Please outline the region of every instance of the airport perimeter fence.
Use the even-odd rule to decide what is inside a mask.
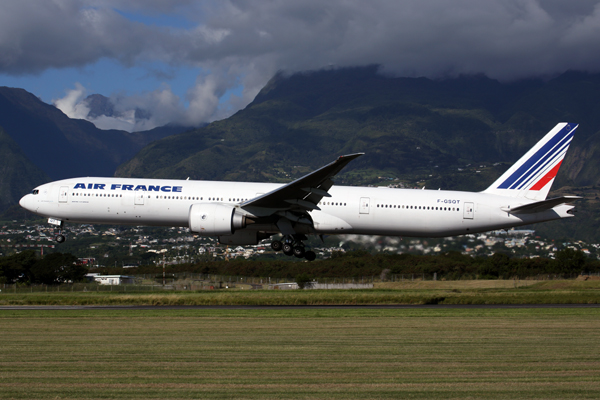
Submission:
[[[350,277],[314,277],[317,282],[325,284],[361,284],[383,282],[396,282],[427,281],[450,280],[466,280],[489,279],[491,278],[482,278],[472,274],[445,276],[435,273],[430,274],[424,273],[414,273],[412,274],[388,274],[368,276]],[[269,285],[292,282],[295,282],[295,277],[253,277],[190,273],[174,273],[167,276],[166,283],[175,284],[179,281],[212,282],[216,284],[220,283],[231,286],[237,284]],[[582,271],[582,274],[541,274],[524,278],[513,278],[519,280],[540,280],[575,279],[580,275],[600,277],[600,272],[591,273]],[[139,275],[132,275],[138,280],[144,281],[155,279],[158,283],[160,276],[152,274],[143,274]]]
[[[146,293],[157,292],[167,290],[177,290],[171,285],[144,285],[132,284],[110,285],[103,285],[95,283],[68,283],[57,285],[47,285],[43,284],[37,285],[13,284],[4,284],[0,286],[0,295],[5,294],[30,293],[42,293],[65,292],[104,292],[127,293]]]
[[[165,291],[193,291],[227,289],[280,289],[284,283],[295,283],[293,278],[251,277],[190,273],[177,273],[166,276],[164,286],[161,279],[157,274],[129,275],[130,282],[111,285],[100,284],[96,282],[74,283],[66,283],[58,285],[33,284],[0,284],[0,295],[14,293],[72,292],[103,292],[126,293],[147,293]],[[384,277],[378,276],[339,278],[319,278],[314,280],[314,284],[318,284],[318,288],[341,288],[364,287],[382,282],[396,282],[403,283],[447,280],[434,274],[392,274]],[[579,274],[547,274],[534,276],[523,279],[513,279],[517,281],[540,281],[564,279],[600,279],[600,273],[585,273]],[[473,280],[477,278],[470,276],[465,276],[458,279],[447,279],[450,280]]]

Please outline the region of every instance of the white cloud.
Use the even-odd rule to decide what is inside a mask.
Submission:
[[[130,131],[128,132],[139,131],[136,128],[136,121],[134,115],[134,111],[132,110],[118,117],[111,117],[103,115],[93,118],[85,118],[94,124],[97,128],[107,130],[112,129]]]
[[[75,89],[67,90],[66,96],[60,99],[54,100],[54,105],[69,117],[76,119],[86,119],[90,110],[82,101],[85,98],[86,90],[80,83],[75,83]]]
[[[54,105],[71,118],[85,119],[93,123],[100,129],[117,129],[131,132],[148,130],[171,123],[183,126],[196,126],[230,115],[231,111],[230,106],[220,104],[219,99],[227,90],[230,77],[213,74],[199,77],[195,85],[188,92],[189,107],[185,107],[179,97],[175,95],[167,85],[157,90],[132,96],[117,94],[109,97],[114,110],[114,115],[90,116],[90,108],[86,101],[87,89],[77,82],[74,89],[67,90],[65,97],[53,101]],[[136,116],[136,110],[141,113]]]

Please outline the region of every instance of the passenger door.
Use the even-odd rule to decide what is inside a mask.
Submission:
[[[145,192],[141,191],[137,191],[136,193],[135,191],[135,205],[144,205],[144,198]]]
[[[365,197],[361,197],[363,198],[360,198],[360,204],[359,213],[362,214],[369,214],[370,206],[370,198]]]
[[[59,203],[67,203],[68,199],[68,196],[69,186],[61,186],[59,192]]]
[[[463,218],[466,219],[474,219],[474,203],[470,202],[466,202],[465,204],[464,202],[464,211]]]

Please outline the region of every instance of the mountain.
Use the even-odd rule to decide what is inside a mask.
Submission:
[[[0,126],[0,210],[4,210],[16,203],[20,197],[29,192],[36,186],[48,181],[48,176],[39,168],[30,161],[12,138]]]
[[[541,224],[539,230],[554,236],[600,240],[600,220],[596,222],[597,206],[595,189],[600,183],[600,95],[600,75],[575,72],[569,72],[550,80],[532,80],[504,83],[481,76],[470,76],[441,80],[421,78],[392,78],[379,74],[376,66],[328,70],[289,75],[277,74],[246,108],[227,119],[214,122],[205,127],[153,142],[116,170],[116,176],[286,182],[330,162],[338,155],[359,152],[367,153],[349,165],[335,180],[337,184],[375,184],[404,183],[410,186],[464,190],[483,190],[559,121],[576,122],[580,124],[554,187],[555,194],[564,186],[565,193],[574,194],[572,188],[584,186],[591,200],[581,203],[579,218],[554,224]]]
[[[88,121],[69,118],[57,108],[43,102],[35,96],[22,89],[4,87],[0,87],[0,124],[29,160],[48,175],[49,179],[58,179],[76,176],[112,176],[117,166],[131,158],[142,148],[153,141],[187,129],[182,127],[168,127],[145,132],[130,133],[118,130],[100,130]]]
[[[117,170],[117,176],[270,181],[283,181],[329,162],[338,155],[359,152],[367,153],[348,167],[346,174],[353,183],[377,183],[378,175],[400,177],[436,171],[436,175],[475,163],[509,163],[515,161],[557,123],[564,120],[581,123],[560,177],[562,184],[596,184],[600,178],[594,171],[597,164],[596,145],[600,139],[600,98],[596,99],[600,83],[600,75],[569,73],[549,81],[533,80],[507,84],[480,76],[435,81],[423,78],[390,78],[378,74],[376,66],[275,76],[246,108],[229,118],[186,133],[154,142]]]
[[[99,94],[93,94],[86,97],[82,102],[89,108],[88,117],[92,118],[96,118],[100,116],[106,116],[111,117],[115,116],[114,105],[109,98]]]
[[[125,117],[124,113],[115,111],[115,106],[111,99],[99,94],[91,94],[82,101],[89,109],[87,117],[92,118],[97,118],[101,116],[114,117]],[[138,108],[134,110],[134,117],[137,119],[148,119],[152,116],[149,111]]]

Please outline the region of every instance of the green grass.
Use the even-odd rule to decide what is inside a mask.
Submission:
[[[139,311],[117,310],[0,310],[0,398],[72,399],[77,398],[148,399],[203,398],[268,399],[429,398],[599,398],[600,349],[596,344],[600,338],[600,309],[400,310],[152,310]]]
[[[5,290],[0,295],[0,305],[243,305],[327,305],[390,304],[600,304],[600,281],[557,280],[541,282],[526,286],[509,287],[516,284],[511,281],[408,282],[396,288],[357,290],[220,290],[138,293],[116,292],[123,289],[115,286],[115,292],[53,292],[15,293]]]

